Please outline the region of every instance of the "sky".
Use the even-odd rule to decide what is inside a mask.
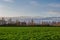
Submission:
[[[34,16],[47,17],[60,17],[60,0],[0,0],[0,17],[11,17],[24,16],[29,16],[36,17]]]

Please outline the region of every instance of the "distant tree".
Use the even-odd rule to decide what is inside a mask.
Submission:
[[[11,24],[12,23],[12,19],[10,19],[12,18],[8,19],[8,24]]]
[[[0,23],[3,25],[7,24],[6,23],[5,18],[3,16],[2,19]]]
[[[16,22],[17,23],[20,21],[17,19]]]
[[[5,21],[4,17],[2,17],[2,21]]]
[[[33,19],[31,19],[31,25],[35,25],[35,23]]]
[[[17,26],[20,25],[20,21],[18,20],[16,20],[16,24]]]
[[[34,20],[32,18],[31,22],[34,23]]]

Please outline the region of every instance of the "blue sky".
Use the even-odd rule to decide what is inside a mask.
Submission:
[[[0,0],[0,16],[5,17],[3,16],[8,17],[22,16],[34,16],[47,17],[60,17],[60,0]]]

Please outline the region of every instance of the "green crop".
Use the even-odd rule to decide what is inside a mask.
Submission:
[[[0,40],[60,40],[60,27],[0,27]]]

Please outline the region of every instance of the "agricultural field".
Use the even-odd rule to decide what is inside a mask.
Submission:
[[[60,27],[0,27],[0,40],[60,40]]]

